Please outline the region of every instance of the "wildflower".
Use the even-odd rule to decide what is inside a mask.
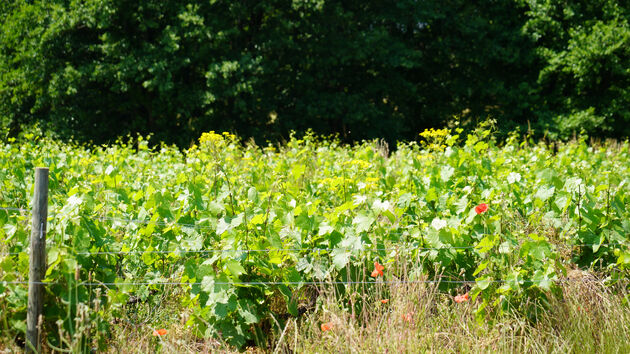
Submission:
[[[152,334],[154,335],[152,336],[163,336],[167,334],[167,330],[165,329],[157,329],[159,330],[154,330]]]
[[[385,304],[389,302],[389,299],[384,299],[380,300],[381,302],[381,303]]]
[[[322,323],[320,327],[323,332],[325,332],[331,330],[333,326],[333,324],[332,322],[328,322],[326,323]]]
[[[410,323],[412,320],[413,312],[407,312],[409,313],[402,314],[402,319],[406,322]]]
[[[485,203],[481,203],[475,207],[475,211],[478,215],[479,214],[486,212],[488,209],[488,205]]]
[[[454,299],[456,303],[459,303],[467,301],[470,299],[469,294],[470,293],[466,293],[462,295],[456,295]]]
[[[371,272],[371,277],[375,277],[375,278],[379,276],[383,276],[383,274],[384,266],[383,266],[377,262],[374,262],[374,269],[372,273]]]

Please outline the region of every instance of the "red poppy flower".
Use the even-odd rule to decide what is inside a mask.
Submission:
[[[488,205],[485,203],[481,203],[475,207],[475,211],[478,215],[479,214],[486,212],[488,209]]]
[[[470,299],[469,294],[470,293],[466,293],[462,295],[456,295],[454,299],[456,303],[459,303],[467,301]]]
[[[402,318],[405,322],[409,322],[409,324],[412,320],[413,312],[407,312],[409,313],[402,314]]]
[[[374,269],[372,273],[371,272],[371,277],[375,277],[375,278],[379,276],[383,276],[383,274],[384,266],[383,266],[377,262],[374,262]]]
[[[385,304],[389,302],[389,299],[384,299],[380,300],[381,302],[381,303]]]
[[[167,334],[168,333],[166,329],[157,329],[159,330],[154,330],[152,334],[154,335],[152,336],[163,336]]]
[[[332,322],[328,322],[326,323],[322,323],[320,327],[323,332],[331,330],[333,326],[333,324]]]

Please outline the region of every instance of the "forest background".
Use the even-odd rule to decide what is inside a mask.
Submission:
[[[128,134],[153,134],[156,140],[186,148],[205,131],[229,131],[260,142],[286,140],[292,131],[337,135],[344,143],[380,137],[389,142],[417,138],[417,133],[430,127],[475,125],[479,119],[494,118],[503,134],[518,129],[553,139],[564,139],[583,132],[591,136],[620,138],[630,136],[630,34],[628,1],[596,0],[585,1],[487,0],[310,1],[248,0],[244,1],[152,0],[3,0],[0,5],[0,139],[6,139],[36,127],[58,138],[101,144]]]

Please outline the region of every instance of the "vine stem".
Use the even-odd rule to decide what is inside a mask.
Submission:
[[[581,216],[581,187],[582,186],[578,185],[578,222],[579,220],[578,228],[578,232],[582,231],[581,230],[582,217]]]

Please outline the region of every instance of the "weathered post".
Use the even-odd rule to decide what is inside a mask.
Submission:
[[[32,212],[32,229],[30,243],[29,282],[27,317],[26,348],[27,353],[35,350],[41,352],[39,326],[42,322],[43,292],[43,287],[42,280],[46,271],[46,236],[47,216],[48,194],[48,182],[49,168],[36,168],[35,173],[35,181]]]

